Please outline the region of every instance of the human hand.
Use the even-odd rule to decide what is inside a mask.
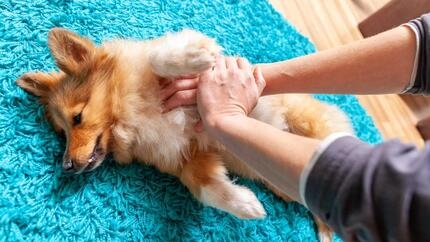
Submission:
[[[172,80],[168,80],[164,79],[160,82],[161,87],[162,85],[161,95],[163,102],[163,111],[167,112],[177,107],[183,106],[196,105],[196,100],[197,86],[199,78],[198,76],[187,76],[185,77],[178,77]]]
[[[254,68],[245,58],[223,57],[218,57],[214,68],[205,72],[200,76],[196,96],[198,110],[202,120],[203,124],[197,126],[198,131],[202,130],[204,125],[205,127],[213,127],[217,122],[226,117],[243,116],[247,116],[253,109],[257,103],[260,96],[266,84],[262,74],[259,68]]]

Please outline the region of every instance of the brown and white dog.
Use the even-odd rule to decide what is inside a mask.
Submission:
[[[252,191],[245,187],[233,183],[227,176],[227,170],[252,179],[262,181],[277,194],[286,199],[287,198],[237,159],[222,146],[206,134],[194,132],[193,126],[199,118],[196,107],[182,107],[166,113],[162,113],[162,107],[160,79],[201,73],[212,66],[221,49],[214,40],[196,31],[188,30],[166,35],[160,38],[146,41],[136,41],[120,39],[104,42],[101,46],[97,46],[87,39],[65,29],[55,28],[50,31],[48,40],[49,46],[59,68],[59,72],[46,73],[38,72],[25,74],[17,80],[17,84],[28,92],[40,97],[40,101],[45,107],[47,117],[57,132],[65,133],[67,143],[63,161],[63,168],[65,172],[79,173],[93,170],[101,164],[108,153],[112,153],[116,161],[121,164],[126,164],[136,161],[155,166],[161,171],[177,176],[189,189],[196,198],[205,204],[222,210],[241,218],[261,218],[265,216],[265,210]],[[250,116],[282,129],[301,135],[321,139],[334,132],[340,131],[353,132],[346,116],[335,107],[320,102],[307,95],[278,95],[261,98]],[[328,239],[332,235],[323,224],[319,223],[321,239]]]

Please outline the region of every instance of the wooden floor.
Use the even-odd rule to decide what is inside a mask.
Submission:
[[[388,2],[388,0],[269,0],[276,9],[287,19],[296,26],[301,33],[310,38],[319,51],[350,43],[359,40],[363,38],[357,27],[359,22]],[[417,120],[429,114],[430,101],[427,98],[417,97],[412,98],[408,96],[404,97],[395,94],[391,95],[381,95],[357,96],[360,102],[372,117],[376,125],[385,139],[398,138],[406,142],[412,142],[421,147],[424,142],[415,127]]]

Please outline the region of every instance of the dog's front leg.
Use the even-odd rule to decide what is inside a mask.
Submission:
[[[162,77],[171,77],[188,76],[200,73],[210,68],[214,65],[216,56],[220,55],[221,48],[214,40],[194,30],[184,30],[177,33],[170,33],[155,41],[152,44],[149,56],[149,60],[154,73]]]

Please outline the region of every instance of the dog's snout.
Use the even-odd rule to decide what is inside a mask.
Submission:
[[[71,159],[67,159],[63,161],[63,171],[67,172],[71,172],[74,171],[74,166],[75,168],[74,161]]]

